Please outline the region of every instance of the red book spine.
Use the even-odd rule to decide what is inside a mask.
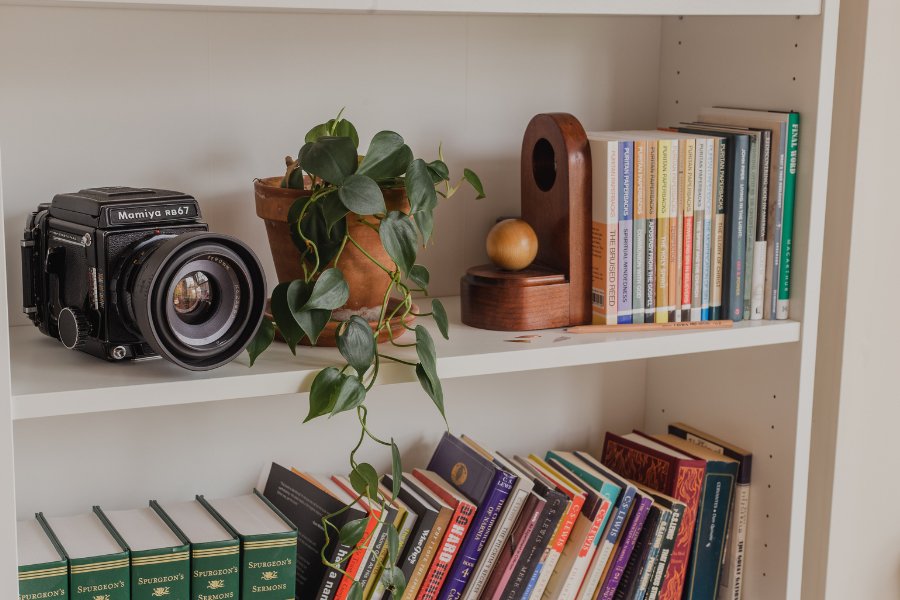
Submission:
[[[346,564],[345,570],[346,574],[342,578],[335,596],[335,600],[346,600],[348,596],[351,587],[358,575],[368,548],[373,536],[373,532],[378,524],[380,516],[380,511],[373,512],[369,506],[365,505],[360,505],[367,510],[369,515],[367,524],[362,538],[353,551]],[[338,485],[352,496],[357,496],[356,492],[349,488],[337,477],[332,477],[332,481]]]
[[[604,442],[602,463],[625,477],[685,503],[686,507],[670,558],[664,582],[659,596],[660,600],[681,600],[705,469],[705,461],[680,459],[608,432]]]

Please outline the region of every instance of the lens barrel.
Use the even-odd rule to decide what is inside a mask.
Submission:
[[[245,349],[255,334],[263,318],[266,286],[264,273],[257,257],[243,242],[229,236],[206,232],[190,232],[166,239],[157,245],[140,264],[131,283],[130,297],[133,319],[143,338],[159,355],[187,369],[198,371],[214,369],[231,361]],[[186,280],[202,281],[204,288],[202,311],[194,311],[190,318],[186,317],[181,305]]]

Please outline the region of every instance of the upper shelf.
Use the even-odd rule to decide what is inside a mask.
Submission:
[[[203,373],[189,372],[163,360],[119,364],[109,363],[82,353],[69,351],[31,327],[11,327],[12,419],[23,419],[307,392],[317,370],[340,361],[334,349],[302,348],[294,358],[283,344],[276,344],[250,369],[246,353],[222,368]],[[737,324],[734,329],[576,335],[557,330],[523,333],[507,333],[474,329],[459,323],[459,299],[455,297],[444,300],[451,322],[450,341],[445,341],[432,329],[436,341],[439,373],[442,379],[649,358],[799,341],[800,323],[790,321],[759,321]],[[379,381],[382,385],[416,380],[412,368],[394,363],[382,364]],[[507,342],[519,335],[537,335],[528,343]],[[412,359],[408,349],[390,353]]]
[[[820,0],[0,0],[0,4],[16,4],[70,6],[117,7],[127,6],[202,9],[275,10],[292,10],[335,13],[344,12],[373,13],[446,14],[610,15],[817,15],[821,9]]]

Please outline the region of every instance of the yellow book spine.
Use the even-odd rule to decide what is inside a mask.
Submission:
[[[656,323],[662,323],[668,322],[669,280],[670,232],[669,223],[670,205],[671,165],[673,145],[672,140],[659,140],[658,145],[657,168],[657,244],[656,261],[657,265],[656,278]]]

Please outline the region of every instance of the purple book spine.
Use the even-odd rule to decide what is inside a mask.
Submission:
[[[633,273],[633,163],[632,159],[633,151],[633,142],[619,142],[619,167],[618,200],[619,219],[618,226],[619,240],[618,269],[619,275],[618,284],[618,302],[619,308],[617,322],[621,324],[629,324],[633,322],[632,298]]]
[[[601,593],[598,597],[602,600],[612,600],[625,568],[650,509],[652,505],[652,498],[643,496],[635,510],[635,513],[628,526],[626,536],[623,540],[615,559],[613,566],[602,586]]]
[[[453,564],[437,600],[458,600],[461,596],[468,581],[475,568],[498,517],[510,493],[518,478],[514,475],[498,468],[493,482],[492,488],[482,505],[477,508],[476,516]]]

